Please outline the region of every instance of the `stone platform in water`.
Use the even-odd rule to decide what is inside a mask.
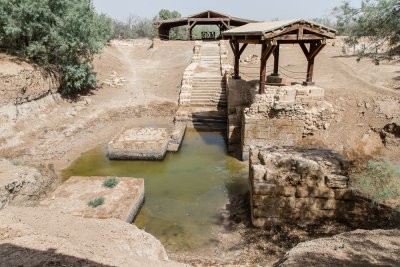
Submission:
[[[54,211],[86,218],[97,218],[101,219],[114,218],[120,219],[130,223],[132,222],[139,211],[144,199],[144,179],[125,177],[116,177],[118,184],[113,188],[107,188],[103,186],[104,181],[111,177],[82,177],[76,176],[69,179],[56,189],[49,199],[43,201],[39,204]],[[96,207],[87,206],[89,202],[101,197],[104,198],[104,203]]]
[[[134,159],[157,160],[162,160],[165,156],[167,150],[169,139],[167,129],[163,128],[131,128],[129,129],[124,129],[108,143],[108,151],[110,159]]]
[[[170,137],[167,151],[172,152],[177,152],[179,149],[183,141],[184,136],[186,131],[187,126],[187,122],[175,122],[174,126],[171,133]]]

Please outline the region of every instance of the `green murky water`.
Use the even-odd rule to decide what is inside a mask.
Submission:
[[[213,237],[218,225],[218,213],[225,205],[230,195],[245,192],[247,188],[247,167],[235,159],[226,154],[225,142],[221,133],[215,132],[198,132],[194,130],[187,130],[181,149],[178,153],[169,153],[163,161],[110,161],[107,157],[104,145],[83,154],[80,158],[73,162],[69,168],[63,171],[63,175],[66,179],[71,176],[123,176],[145,178],[145,203],[135,221],[136,225],[158,238],[168,250],[175,251],[194,250],[211,244],[215,241]]]

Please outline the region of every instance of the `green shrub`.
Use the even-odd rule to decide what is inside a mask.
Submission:
[[[378,205],[384,201],[400,198],[400,166],[394,164],[386,158],[378,157],[377,161],[369,161],[368,165],[364,171],[353,181],[353,186],[355,190],[368,198],[372,200],[373,204]]]
[[[112,177],[108,179],[103,182],[103,186],[107,188],[114,188],[118,183],[118,179],[117,181],[116,177]]]
[[[95,84],[96,78],[92,65],[94,55],[100,52],[112,34],[112,27],[111,20],[104,15],[99,15],[95,12],[90,0],[55,1],[51,0],[0,0],[0,50],[20,57],[25,59],[29,59],[38,64],[48,71],[54,73],[60,77],[60,93],[65,94],[76,93]]]
[[[98,197],[100,198],[97,198],[94,200],[88,202],[87,205],[92,207],[95,208],[103,204],[104,202],[104,198],[102,197]]]

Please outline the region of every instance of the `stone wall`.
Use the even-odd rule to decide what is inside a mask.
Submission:
[[[243,80],[236,80],[229,78],[227,82],[228,86],[227,90],[228,104],[228,145],[230,151],[236,150],[238,146],[240,147],[242,160],[248,160],[250,146],[293,145],[299,142],[303,137],[315,134],[317,131],[329,129],[330,122],[334,115],[334,110],[331,104],[324,101],[324,90],[318,87],[312,86],[305,87],[300,85],[288,86],[266,86],[266,94],[258,94],[258,85],[256,81],[247,82]]]
[[[201,43],[197,41],[195,44],[194,49],[194,54],[192,58],[192,62],[184,71],[181,85],[181,89],[179,97],[179,109],[182,109],[178,113],[185,109],[186,107],[190,107],[190,104],[191,94],[193,87],[193,77],[195,70],[197,67],[200,60],[201,54]]]
[[[153,160],[162,160],[165,156],[171,136],[169,136],[166,128],[123,128],[120,133],[115,136],[107,145],[109,158],[112,159],[125,159],[132,160],[130,159]]]
[[[258,82],[247,82],[241,79],[234,79],[230,77],[226,79],[227,88],[226,92],[228,101],[227,102],[227,111],[228,115],[227,126],[227,130],[228,150],[232,152],[240,147],[241,141],[241,133],[242,117],[244,108],[250,106],[252,97],[253,98],[258,90]]]
[[[349,191],[348,178],[349,163],[346,159],[334,151],[327,148],[292,147],[276,147],[262,148],[252,147],[250,151],[249,180],[251,203],[251,215],[253,224],[258,227],[262,227],[271,224],[290,222],[298,220],[309,222],[319,219],[337,217],[354,209],[353,192]]]
[[[228,59],[228,40],[220,40],[220,56],[221,72],[221,76],[227,76],[231,73],[233,72],[233,66],[229,64]]]

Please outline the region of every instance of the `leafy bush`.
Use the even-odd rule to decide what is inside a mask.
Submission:
[[[95,208],[103,204],[104,202],[104,198],[102,197],[98,197],[100,198],[97,198],[94,200],[88,202],[87,205],[92,207]]]
[[[353,183],[354,189],[359,192],[363,195],[372,200],[375,205],[378,205],[384,201],[400,198],[400,166],[394,164],[386,158],[379,157],[377,161],[369,161],[368,165],[364,171],[357,177]]]
[[[108,179],[103,182],[103,186],[107,188],[114,188],[118,183],[118,179],[117,181],[116,177],[112,177]]]
[[[0,50],[20,57],[29,59],[37,63],[45,69],[60,76],[60,93],[65,94],[74,93],[91,86],[96,82],[96,77],[91,64],[95,54],[99,53],[112,35],[112,29],[111,20],[104,15],[100,15],[95,12],[90,0],[55,1],[51,0],[0,0]]]

